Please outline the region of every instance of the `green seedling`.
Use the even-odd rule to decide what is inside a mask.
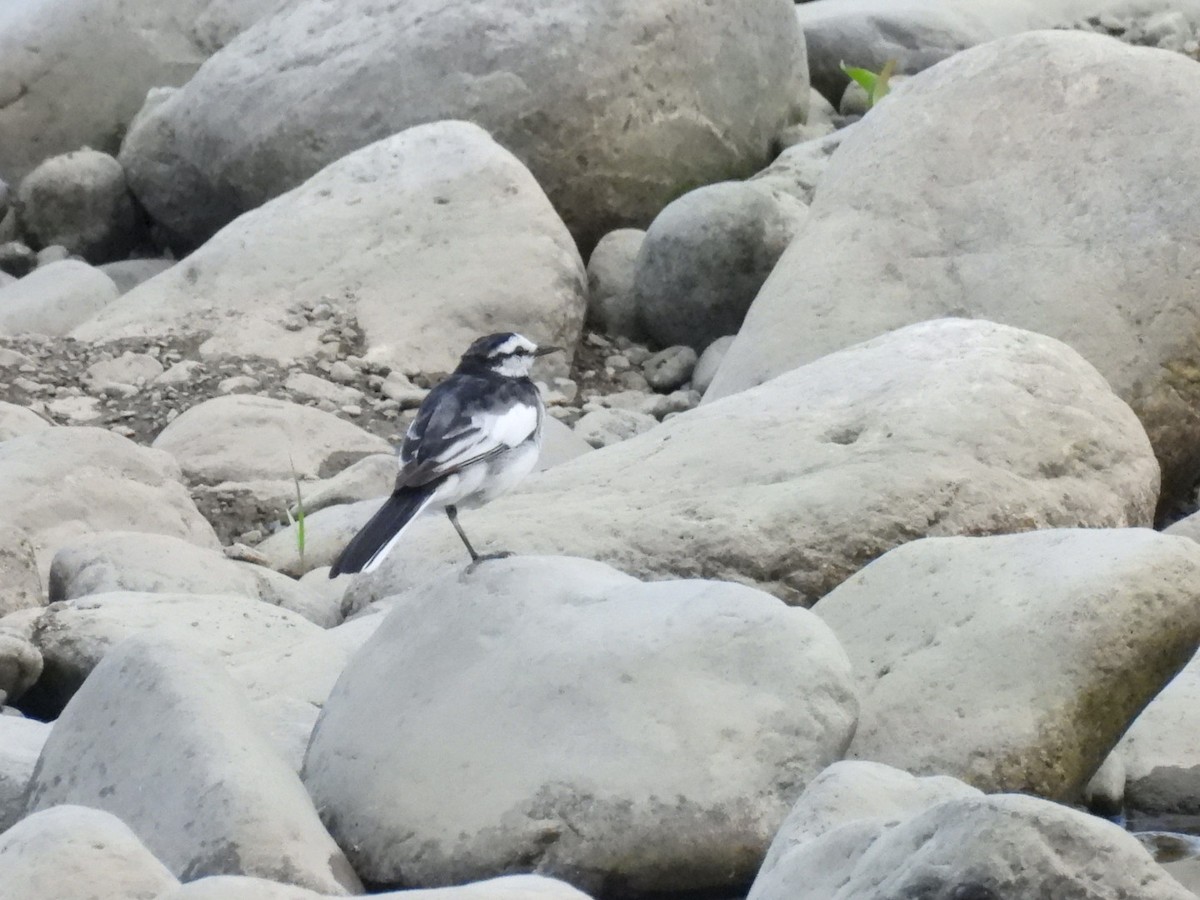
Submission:
[[[897,63],[896,59],[889,59],[878,73],[862,68],[848,66],[843,62],[839,63],[842,71],[863,88],[867,95],[868,110],[881,100],[890,90],[890,80],[895,70]]]
[[[291,509],[287,511],[289,524],[294,524],[296,528],[296,539],[301,571],[305,569],[305,545],[306,541],[305,526],[305,511],[300,484],[290,452],[289,460],[296,496],[296,514],[293,519]]]

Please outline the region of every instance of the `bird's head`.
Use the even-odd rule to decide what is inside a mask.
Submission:
[[[519,378],[528,376],[535,359],[562,349],[554,346],[540,346],[521,335],[510,331],[488,335],[475,340],[463,355],[458,367],[459,371],[475,371],[484,370],[507,377]]]

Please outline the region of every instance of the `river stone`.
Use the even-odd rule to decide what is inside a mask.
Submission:
[[[1198,724],[1200,705],[1200,656],[1196,656],[1137,717],[1113,752],[1123,776],[1123,797],[1131,813],[1140,817],[1149,815],[1154,822],[1175,815],[1195,816],[1200,813],[1200,750],[1192,737]]]
[[[918,777],[884,764],[858,760],[844,760],[833,763],[809,783],[775,835],[758,875],[760,880],[781,863],[787,866],[786,857],[796,848],[848,823],[863,819],[903,820],[950,799],[983,796],[980,791],[955,778],[947,776]]]
[[[376,630],[384,617],[380,615],[368,615],[329,629],[312,633],[295,642],[245,649],[226,658],[227,669],[232,679],[240,686],[255,709],[259,722],[284,760],[297,772],[301,770],[305,752],[319,713],[347,662]]]
[[[137,258],[107,263],[97,267],[111,278],[116,285],[120,294],[124,294],[141,284],[160,274],[175,265],[175,260],[161,258]]]
[[[0,173],[16,182],[47,157],[89,147],[115,154],[130,123],[152,87],[184,84],[207,56],[277,4],[271,0],[56,0],[52,3],[0,3],[0,135]]]
[[[171,333],[202,334],[201,356],[258,356],[283,362],[317,353],[329,322],[322,320],[292,322],[298,298],[317,298],[357,320],[368,358],[404,372],[450,372],[467,346],[480,335],[503,329],[517,330],[538,342],[573,348],[580,333],[586,305],[584,266],[565,226],[527,169],[478,127],[462,122],[439,122],[395,134],[335,161],[293,190],[237,219],[179,264],[121,297],[110,309],[74,331],[77,338],[92,341]]]
[[[604,896],[616,886],[630,892],[728,890],[749,880],[778,825],[807,780],[840,756],[854,728],[855,702],[849,669],[837,643],[813,615],[743,585],[700,581],[641,582],[594,561],[557,557],[524,557],[489,562],[396,597],[388,617],[347,666],[325,705],[305,761],[304,780],[330,829],[365,880],[380,886],[439,886],[502,874],[514,866],[564,879]]]
[[[87,534],[117,530],[164,534],[181,538],[202,547],[215,548],[219,545],[211,526],[203,519],[182,483],[180,468],[169,454],[140,446],[105,429],[85,427],[56,427],[0,442],[0,507],[9,521],[19,522],[35,549],[42,578],[47,576],[54,553],[62,546]]]
[[[66,802],[86,805],[118,815],[177,876],[185,881],[213,874],[247,874],[287,882],[337,896],[361,892],[361,885],[342,854],[322,826],[299,779],[275,753],[238,689],[211,659],[193,657],[183,645],[159,636],[134,636],[113,649],[63,711],[43,749],[31,785],[29,810],[34,813]]]
[[[2,714],[0,718],[0,835],[24,817],[27,792],[38,757],[51,729],[50,724],[16,715]],[[0,890],[5,887],[2,876],[0,876]]]
[[[9,629],[0,628],[0,706],[9,704],[21,698],[31,686],[37,682],[43,671],[43,657],[39,650],[30,639],[23,634]]]
[[[278,399],[249,395],[231,395],[204,401],[176,417],[155,439],[152,446],[175,456],[188,480],[208,484],[224,482],[248,482],[260,479],[291,482],[293,473],[302,479],[329,476],[351,462],[371,454],[391,452],[391,447],[386,440],[328,412]]]
[[[126,256],[144,236],[144,224],[129,193],[123,169],[115,158],[105,153],[86,148],[45,160],[24,178],[18,191],[20,206],[19,218],[25,235],[38,249],[58,244],[65,253],[81,256],[90,263],[103,263]]]
[[[485,881],[439,889],[373,893],[372,900],[588,900],[587,896],[564,882],[535,875],[510,875]],[[245,876],[212,876],[185,884],[154,899],[157,900],[322,900],[322,896],[302,888]]]
[[[1140,423],[1095,370],[1070,348],[1051,338],[981,321],[943,320],[914,325],[792,371],[754,390],[674,416],[644,433],[529,478],[515,492],[459,516],[475,547],[524,553],[567,553],[602,560],[638,577],[704,577],[755,584],[793,604],[811,604],[872,559],[895,546],[925,535],[984,534],[1053,527],[1119,527],[1150,524],[1157,494],[1157,465]],[[444,566],[465,563],[463,546],[442,515],[416,522],[375,572],[356,578],[348,591],[356,603],[399,593]],[[329,563],[313,550],[312,566]]]
[[[26,699],[40,711],[52,714],[64,706],[113,647],[130,636],[148,634],[149,639],[180,642],[196,652],[214,654],[219,659],[227,659],[251,651],[266,655],[278,647],[289,646],[321,632],[321,628],[297,614],[249,598],[227,595],[204,595],[115,591],[52,604],[41,613],[33,624],[33,643],[41,652],[45,663],[42,676]]]
[[[52,423],[26,407],[6,402],[0,400],[0,442],[25,434],[43,430],[52,426]]]
[[[78,325],[96,314],[119,296],[117,288],[108,276],[83,261],[68,259],[46,265],[0,289],[0,335],[15,335],[31,333],[53,336],[65,335]]]
[[[600,239],[590,255],[587,266],[589,296],[587,314],[588,323],[596,330],[610,337],[624,336],[634,340],[644,340],[644,335],[639,322],[633,289],[637,257],[647,232],[640,229],[624,228],[610,232]]]
[[[1114,824],[1042,799],[1003,793],[988,797],[952,799],[893,825],[879,819],[858,820],[797,847],[782,862],[756,881],[747,900],[888,900],[901,897],[944,898],[948,900],[1000,900],[1004,898],[1052,898],[1062,900],[1194,900],[1194,896],[1159,867],[1136,838]]]
[[[1006,38],[966,51],[904,83],[857,125],[831,159],[811,208],[809,222],[767,278],[705,399],[733,394],[826,354],[906,324],[947,315],[986,318],[1060,338],[1092,362],[1142,419],[1163,468],[1163,504],[1170,507],[1189,494],[1200,473],[1199,297],[1190,260],[1176,252],[1200,234],[1200,207],[1188,199],[1200,192],[1200,168],[1181,171],[1177,161],[1193,152],[1200,129],[1200,108],[1190,100],[1200,89],[1200,68],[1180,54],[1128,46],[1101,35],[1066,32],[1038,32]],[[989,147],[985,166],[979,164],[980,147]]]
[[[1200,640],[1200,546],[1187,539],[1162,535],[1149,529],[1064,529],[985,537],[926,538],[896,548],[857,573],[820,601],[815,609],[839,637],[853,661],[863,707],[849,757],[881,761],[916,774],[951,774],[987,791],[1019,791],[1056,799],[1074,799],[1137,714],[1189,660]]]
[[[46,601],[42,586],[35,549],[26,532],[5,521],[0,519],[0,617],[18,610],[42,606]]]
[[[80,805],[61,805],[28,816],[0,835],[0,893],[9,900],[157,900],[161,893],[177,885],[177,880],[152,854],[127,825],[110,813]]]
[[[230,559],[219,551],[200,547],[167,535],[150,535],[125,532],[110,532],[83,538],[59,548],[51,564],[48,587],[49,601],[55,602],[117,591],[178,594],[228,594],[257,599],[299,614],[323,627],[331,627],[341,621],[335,609],[319,595],[286,576],[261,566]]]
[[[633,289],[633,304],[644,333],[660,346],[686,345],[698,352],[722,335],[736,333],[759,289],[807,216],[807,209],[792,197],[776,197],[755,182],[725,182],[702,187],[677,198],[658,214],[648,228],[636,261]]]
[[[803,116],[808,98],[805,47],[790,0],[727,0],[713,4],[664,0],[649,5],[631,0],[518,0],[349,0],[332,6],[323,0],[297,0],[249,30],[208,62],[189,83],[134,124],[121,151],[135,192],[154,218],[176,234],[180,244],[195,246],[233,218],[304,181],[323,167],[372,142],[431,120],[468,119],[486,128],[530,168],[586,252],[613,227],[643,226],[668,202],[695,185],[751,174],[769,160],[778,130]]]

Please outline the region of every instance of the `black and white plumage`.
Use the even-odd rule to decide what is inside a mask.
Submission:
[[[374,570],[399,539],[409,524],[426,509],[444,509],[474,562],[483,558],[474,550],[457,520],[457,508],[479,506],[509,490],[534,469],[540,450],[544,406],[538,391],[528,376],[534,360],[560,348],[540,347],[517,333],[497,333],[477,339],[463,355],[456,370],[426,397],[406,434],[399,453],[400,470],[393,493],[374,516],[347,545],[330,570],[330,578],[340,574]]]

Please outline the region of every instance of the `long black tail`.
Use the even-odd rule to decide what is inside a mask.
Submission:
[[[373,570],[395,543],[407,526],[424,508],[432,498],[432,486],[404,487],[396,489],[383,505],[346,546],[330,570],[329,577],[333,578],[341,574]]]

